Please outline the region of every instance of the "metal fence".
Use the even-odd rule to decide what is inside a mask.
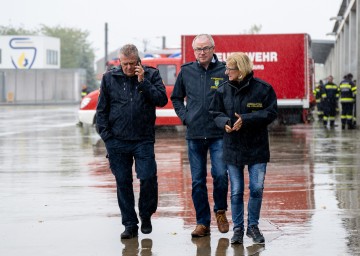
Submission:
[[[81,87],[86,81],[86,71],[83,69],[34,69],[30,70],[12,69],[0,69],[0,104],[48,104],[71,103],[76,103],[81,101]]]

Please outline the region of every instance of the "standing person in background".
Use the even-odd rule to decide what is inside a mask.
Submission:
[[[107,151],[111,170],[116,180],[118,204],[120,208],[122,219],[122,223],[125,227],[125,231],[121,235],[121,239],[128,239],[138,236],[138,219],[135,210],[135,203],[134,199],[132,165],[135,160],[135,171],[140,182],[139,213],[142,233],[147,234],[152,232],[151,216],[157,210],[158,194],[157,169],[154,152],[156,108],[165,106],[168,101],[164,84],[157,69],[141,65],[138,51],[135,45],[127,44],[120,49],[121,66],[104,73],[102,80],[96,114],[96,122],[99,133],[105,144]]]
[[[223,161],[223,132],[216,125],[208,110],[212,98],[220,83],[227,80],[225,73],[225,63],[218,61],[218,57],[214,54],[215,44],[213,38],[207,34],[200,34],[194,38],[192,45],[196,61],[187,63],[183,65],[175,83],[171,98],[175,111],[186,127],[187,125],[186,137],[188,145],[188,154],[192,178],[192,197],[196,213],[196,220],[197,224],[195,230],[191,233],[192,237],[201,237],[210,235],[211,212],[208,198],[207,181],[207,156],[209,151],[211,162],[211,173],[213,180],[213,188],[214,210],[219,230],[222,234],[228,232],[229,226],[226,215],[227,206],[228,176],[226,167]],[[186,106],[183,100],[186,98]]]
[[[81,98],[84,98],[87,94],[91,93],[90,92],[86,84],[84,84],[82,85]]]
[[[333,76],[330,75],[326,84],[325,84],[321,93],[321,95],[323,102],[324,113],[323,122],[324,127],[327,127],[328,121],[330,122],[330,127],[333,128],[335,127],[335,122],[336,110],[338,105],[339,93],[339,89],[337,85],[333,82]]]
[[[218,127],[222,129],[224,133],[224,160],[227,165],[230,179],[231,189],[231,206],[234,235],[231,239],[231,243],[236,244],[242,244],[244,232],[244,169],[246,164],[248,167],[250,196],[249,194],[248,209],[247,228],[246,235],[252,239],[254,243],[265,243],[265,238],[258,227],[262,202],[265,177],[267,164],[270,160],[269,140],[267,126],[277,118],[277,98],[274,90],[271,85],[255,77],[252,69],[253,65],[248,56],[243,52],[231,54],[226,61],[226,73],[229,77],[229,81],[221,86],[216,92],[209,109]]]
[[[319,121],[323,121],[323,119],[324,113],[322,104],[323,105],[321,96],[321,92],[324,85],[322,80],[320,80],[318,85],[316,87],[313,92],[316,102],[317,112]]]
[[[354,99],[354,104],[353,119],[353,128],[356,129],[356,118],[357,112],[356,110],[357,106],[356,99],[357,91],[356,80],[353,81],[354,85],[353,91]]]
[[[350,73],[345,76],[343,81],[339,84],[340,99],[341,107],[342,105],[341,119],[342,129],[344,130],[347,124],[348,129],[353,129],[353,114],[354,96],[354,92],[356,88],[355,84],[352,81],[353,77],[354,76]]]

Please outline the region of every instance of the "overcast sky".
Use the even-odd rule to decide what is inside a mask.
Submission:
[[[155,49],[161,47],[161,37],[166,36],[166,47],[179,47],[181,34],[196,34],[200,33],[221,34],[233,34],[244,33],[254,25],[262,26],[260,33],[264,34],[279,33],[309,33],[312,39],[334,40],[332,36],[325,35],[333,30],[334,21],[329,21],[330,17],[337,16],[342,0],[222,0],[141,0],[121,1],[109,0],[105,1],[81,0],[18,0],[14,1],[4,0],[1,5],[0,25],[11,25],[16,27],[23,26],[27,29],[38,28],[40,23],[50,26],[72,27],[90,31],[89,39],[96,52],[96,59],[103,57],[104,53],[104,28],[107,21],[109,30],[109,51],[113,51],[125,43],[133,43],[143,50],[143,40],[149,41],[148,47]]]

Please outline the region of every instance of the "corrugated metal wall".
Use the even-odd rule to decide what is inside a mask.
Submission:
[[[86,71],[83,69],[61,69],[47,70],[33,69],[29,70],[15,69],[2,69],[0,72],[0,103],[9,104],[45,104],[68,103],[76,103],[81,101],[81,86],[86,80]]]

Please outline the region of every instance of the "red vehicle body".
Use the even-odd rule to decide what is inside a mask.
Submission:
[[[182,124],[181,120],[177,117],[171,101],[170,96],[173,90],[177,75],[179,73],[181,65],[181,58],[152,58],[150,59],[142,59],[142,65],[155,67],[155,68],[159,69],[162,78],[166,88],[166,92],[169,100],[167,104],[161,108],[157,108],[156,113],[157,116],[156,121],[156,126],[165,125],[169,126],[174,125],[180,125]],[[90,93],[82,99],[80,109],[78,114],[79,116],[79,122],[87,124],[95,124],[97,101],[98,103],[99,89]],[[110,65],[117,66],[121,63],[117,59],[109,62]]]
[[[246,52],[253,62],[254,75],[259,78],[264,80],[273,86],[277,95],[278,101],[279,114],[278,121],[285,124],[291,124],[304,122],[306,123],[310,117],[310,110],[312,98],[312,90],[314,82],[314,72],[313,61],[311,57],[311,43],[310,36],[306,34],[252,34],[250,35],[212,35],[215,42],[215,52],[220,60],[225,61],[228,56],[234,52]],[[192,45],[194,35],[184,35],[181,39],[182,63],[194,61],[194,55]]]

